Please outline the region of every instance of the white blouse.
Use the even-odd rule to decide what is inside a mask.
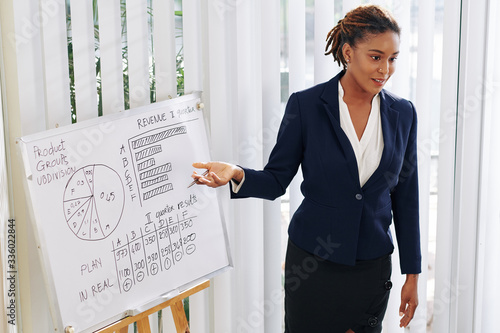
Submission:
[[[347,104],[343,101],[344,91],[342,86],[339,80],[338,88],[339,102],[340,125],[351,143],[357,161],[360,185],[363,186],[379,166],[384,146],[380,113],[380,96],[377,94],[372,100],[372,105],[369,117],[364,131],[360,140],[358,139],[349,111]]]
[[[372,106],[368,120],[363,134],[360,141],[358,138],[354,126],[352,122],[347,104],[343,101],[344,91],[342,86],[339,80],[338,88],[339,102],[340,125],[347,136],[353,148],[357,162],[360,185],[362,187],[375,171],[378,167],[380,162],[384,146],[380,114],[380,96],[377,94],[372,100]],[[237,194],[244,182],[245,178],[243,176],[243,180],[238,184],[231,179],[232,191]]]

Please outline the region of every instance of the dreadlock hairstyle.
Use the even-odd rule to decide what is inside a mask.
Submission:
[[[346,43],[354,47],[358,41],[366,38],[372,35],[383,33],[391,30],[400,36],[400,28],[398,24],[391,14],[387,10],[375,5],[362,5],[348,12],[328,34],[326,39],[327,43],[325,50],[325,55],[333,54],[334,60],[346,70],[347,63],[343,56],[342,47]]]

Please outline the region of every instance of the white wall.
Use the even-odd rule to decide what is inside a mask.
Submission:
[[[488,10],[488,45],[486,61],[486,70],[484,92],[485,96],[483,124],[483,134],[481,163],[482,168],[481,173],[481,207],[479,217],[482,224],[479,237],[479,253],[481,260],[478,270],[478,290],[480,294],[477,305],[476,330],[483,332],[491,332],[496,330],[497,324],[496,319],[500,311],[500,306],[497,301],[500,297],[500,288],[497,278],[500,274],[500,261],[498,260],[500,252],[500,243],[498,239],[500,232],[500,192],[499,188],[500,182],[500,175],[498,171],[500,167],[500,133],[498,126],[500,122],[500,114],[497,109],[500,102],[500,66],[498,62],[498,55],[500,51],[500,24],[498,20],[500,13],[500,6],[498,1],[491,1]]]

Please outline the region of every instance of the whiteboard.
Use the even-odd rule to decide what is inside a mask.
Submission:
[[[70,325],[78,332],[90,332],[128,315],[133,315],[147,304],[156,304],[165,300],[159,296],[167,294],[172,295],[187,285],[211,276],[231,266],[227,237],[215,190],[204,186],[190,186],[193,161],[210,161],[209,150],[202,111],[199,107],[200,94],[196,93],[174,99],[21,138],[20,142],[36,233],[42,258],[55,324],[59,331]]]

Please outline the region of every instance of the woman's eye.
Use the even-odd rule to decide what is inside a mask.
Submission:
[[[392,61],[390,62],[395,62],[397,59],[397,57],[394,57],[390,59]]]
[[[371,56],[373,60],[377,60],[376,61],[380,60],[380,56]]]

